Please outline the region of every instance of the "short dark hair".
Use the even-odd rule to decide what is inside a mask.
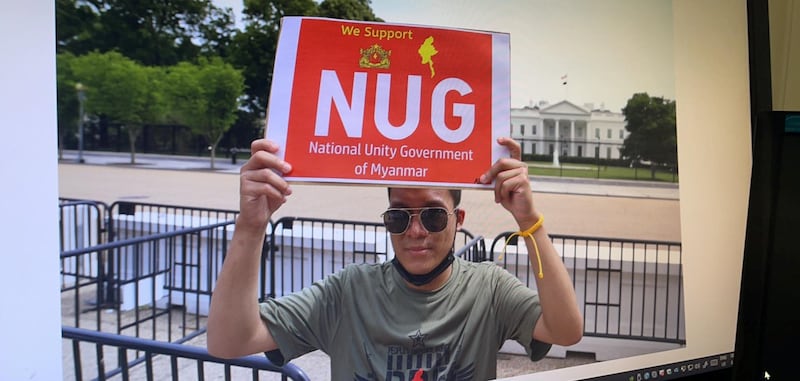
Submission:
[[[453,207],[458,207],[460,203],[461,199],[461,190],[459,189],[448,189],[449,192],[452,198],[454,203]],[[387,194],[390,198],[391,192],[391,187],[387,187]]]

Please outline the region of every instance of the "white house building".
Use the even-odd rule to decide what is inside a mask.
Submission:
[[[541,101],[538,105],[511,109],[511,137],[519,141],[525,154],[552,155],[557,148],[560,157],[598,157],[606,159],[620,159],[619,150],[629,133],[625,128],[624,114],[602,109],[596,109],[589,105],[581,107],[565,100],[551,105]]]

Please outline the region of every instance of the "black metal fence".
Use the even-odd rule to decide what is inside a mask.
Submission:
[[[571,236],[551,234],[551,238],[572,278],[579,304],[583,308],[585,336],[641,340],[670,343],[685,344],[684,302],[681,246],[680,242],[651,241]],[[530,287],[535,288],[535,269],[531,266],[526,247],[522,240],[513,237],[507,246],[505,244],[512,232],[506,232],[497,236],[490,247],[489,257]],[[543,269],[545,277],[548,269]],[[494,260],[495,252],[498,258]]]
[[[274,223],[265,244],[262,259],[262,272],[260,290],[261,299],[281,296],[300,290],[352,263],[379,263],[394,257],[389,234],[382,223],[291,217],[284,217]],[[463,246],[474,238],[470,232],[462,229],[456,233],[456,246]],[[464,254],[477,256],[473,248]]]
[[[221,379],[228,380],[249,378],[253,380],[263,379],[267,374],[280,374],[282,380],[307,381],[308,377],[301,369],[291,363],[280,366],[273,364],[264,356],[251,356],[228,360],[223,360],[209,355],[204,348],[112,334],[71,327],[62,327],[62,338],[66,341],[70,341],[70,351],[65,361],[73,364],[73,372],[64,373],[64,380],[105,380],[119,376],[122,380],[137,379],[155,380],[153,379],[192,380]],[[136,366],[144,363],[144,367]],[[65,372],[70,368],[65,366]]]
[[[99,202],[84,200],[60,199],[62,307],[74,317],[65,323],[80,327],[92,326],[93,329],[156,338],[154,323],[165,317],[168,323],[174,316],[179,316],[182,323],[187,319],[194,320],[192,324],[181,324],[181,333],[174,334],[168,330],[167,341],[181,339],[200,327],[199,316],[207,315],[207,305],[229,241],[238,211],[130,202],[116,202],[109,206]],[[146,329],[147,333],[139,332],[147,321]]]
[[[144,236],[187,228],[211,225],[219,222],[235,220],[238,215],[238,210],[218,209],[170,205],[124,201],[118,201],[111,204],[108,208],[108,222],[109,226],[108,241]]]
[[[105,216],[108,209],[106,204],[100,202],[83,200],[59,199],[59,234],[60,252],[85,248],[99,245],[105,241]],[[62,258],[60,263],[61,271],[61,292],[80,286],[82,282],[91,282],[95,279],[104,277],[102,261],[96,253],[88,256]]]
[[[62,324],[132,336],[175,342],[182,342],[202,333],[210,296],[232,232],[233,220],[204,226],[105,243],[86,248],[66,251],[61,253],[62,262],[70,261],[96,263],[92,268],[107,269],[96,273],[78,273],[77,278],[81,280],[72,287],[62,289]]]
[[[180,344],[203,334],[210,296],[233,234],[236,211],[117,201],[110,206],[92,201],[61,199],[62,325]],[[681,246],[680,242],[667,242],[550,235],[574,281],[579,304],[583,307],[585,336],[631,339],[685,344]],[[378,263],[394,257],[390,236],[381,223],[289,217],[270,224],[264,239],[259,285],[260,299],[280,296],[299,290],[352,263]],[[471,261],[493,261],[509,271],[530,287],[535,288],[534,274],[524,246],[512,239],[508,246],[503,245],[511,232],[499,234],[486,251],[486,240],[463,229],[456,236],[457,255]]]
[[[559,166],[550,166],[532,165],[532,173],[537,175],[586,178],[586,177],[623,179],[630,180],[648,180],[665,181],[674,183],[678,182],[678,169],[677,164],[657,164],[621,157],[619,151],[623,147],[623,143],[607,142],[592,138],[588,139],[578,138],[571,140],[567,138],[558,140],[545,138],[515,138],[520,142],[523,161],[552,163],[554,153],[558,151],[559,161]],[[608,168],[617,168],[610,172]]]

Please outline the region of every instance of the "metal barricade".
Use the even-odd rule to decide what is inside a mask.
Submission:
[[[106,253],[108,273],[105,278],[62,292],[62,312],[63,322],[78,327],[89,327],[97,331],[110,331],[116,333],[167,341],[185,340],[197,335],[204,325],[212,291],[232,234],[233,220],[204,226],[105,243],[86,248],[61,252],[61,260],[100,260],[98,253]]]
[[[583,308],[585,336],[642,340],[667,343],[685,344],[684,305],[681,248],[681,242],[651,241],[572,236],[551,234],[550,236],[572,279],[579,305]],[[514,232],[503,232],[495,238],[489,250],[489,258],[513,274],[529,287],[535,288],[535,270],[531,264],[525,244],[515,236],[506,244],[507,239]],[[542,271],[547,277],[547,268]]]
[[[108,242],[138,237],[153,236],[163,233],[212,225],[235,220],[239,212],[235,210],[219,209],[124,201],[118,201],[111,204],[108,210]],[[176,262],[171,264],[172,276],[184,279],[182,274],[199,274],[198,278],[214,280],[221,265],[221,258],[215,262],[203,263],[197,262],[201,253],[196,252],[186,257],[180,256],[176,257]],[[197,250],[204,245],[208,246],[213,241],[202,242],[200,237],[195,237]],[[107,274],[111,278],[117,278],[114,267],[110,267]],[[223,242],[222,253],[227,249],[227,242]],[[213,237],[203,236],[206,240],[213,240]],[[189,282],[197,282],[197,279],[189,279]],[[210,289],[203,292],[210,295]],[[182,287],[173,285],[169,287]],[[204,299],[208,298],[207,294]]]
[[[280,374],[282,380],[308,381],[308,377],[302,369],[290,363],[278,367],[263,356],[250,356],[234,359],[222,359],[211,356],[204,348],[181,344],[169,343],[71,327],[62,327],[62,339],[71,341],[71,351],[64,350],[64,380],[107,379],[117,376],[124,380],[133,379],[189,379],[193,380],[220,379],[230,380],[248,378],[256,381],[268,374]],[[70,361],[73,366],[69,367]]]
[[[265,240],[260,289],[261,300],[282,296],[300,290],[352,263],[380,263],[393,258],[394,254],[389,233],[385,229],[382,223],[371,222],[290,217],[283,217],[273,224],[268,239]],[[455,245],[461,247],[475,238],[470,232],[462,229],[456,233]],[[265,273],[267,261],[269,265],[269,271]]]
[[[235,220],[238,215],[238,210],[218,209],[160,204],[123,201],[118,201],[111,204],[108,209],[109,231],[108,241],[119,240],[167,232],[187,228],[209,225],[225,221]]]
[[[467,242],[462,247],[455,251],[454,255],[465,259],[472,262],[482,262],[488,260],[485,244],[485,240],[481,235],[476,237],[472,238]],[[465,237],[471,237],[471,234],[465,231]]]
[[[105,213],[108,207],[101,202],[85,200],[59,199],[59,236],[60,252],[94,246],[104,242],[106,229],[105,222]],[[97,253],[92,256],[80,258],[69,258],[60,260],[61,286],[62,291],[95,282],[104,276],[103,260],[99,256],[103,253]]]

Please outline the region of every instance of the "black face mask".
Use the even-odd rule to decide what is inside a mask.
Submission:
[[[401,276],[402,278],[416,286],[421,286],[429,283],[450,266],[454,260],[454,254],[452,248],[450,252],[443,260],[443,261],[427,274],[417,275],[409,273],[401,264],[396,257],[392,260],[392,264]]]

